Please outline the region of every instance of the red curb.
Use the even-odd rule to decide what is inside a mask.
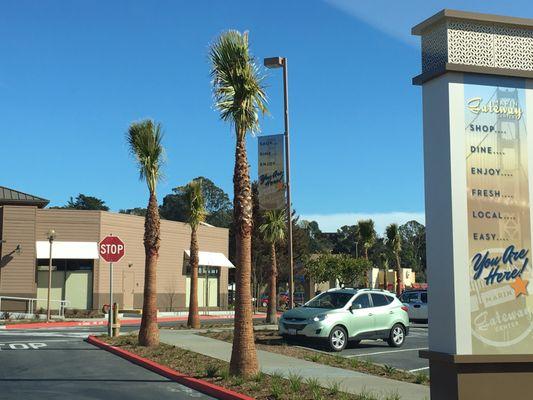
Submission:
[[[108,344],[100,340],[93,336],[89,336],[86,340],[87,342],[119,356],[127,360],[170,379],[176,382],[221,400],[254,400],[253,398],[233,391],[200,379],[189,377],[170,368],[157,363],[120,348]]]
[[[99,320],[95,321],[74,321],[48,322],[25,323],[0,325],[0,329],[33,329],[46,328],[69,327],[107,326],[108,322],[107,320]],[[233,315],[210,315],[200,317],[201,320],[208,320],[233,319]],[[164,317],[158,318],[158,322],[170,322],[183,321],[187,320],[187,316],[182,316],[178,317]],[[140,325],[142,319],[138,318],[139,319],[129,319],[121,321],[121,325],[124,326]],[[252,316],[255,319],[265,318],[265,314],[257,314]]]

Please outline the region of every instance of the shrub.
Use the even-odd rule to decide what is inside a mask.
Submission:
[[[339,382],[337,381],[331,381],[328,385],[328,389],[329,393],[333,396],[337,396],[340,392],[340,388],[341,386]]]
[[[206,367],[205,374],[207,377],[211,378],[215,377],[219,369],[219,367],[218,366],[214,364],[211,364]]]
[[[383,368],[384,372],[388,375],[390,375],[394,374],[395,371],[396,373],[396,368],[393,367],[389,365],[384,365]]]
[[[293,393],[296,393],[300,391],[302,387],[303,380],[302,376],[296,374],[290,373],[289,372],[288,378],[290,389]]]
[[[429,376],[423,373],[417,373],[415,376],[415,383],[419,384],[423,384],[428,382],[429,380]]]

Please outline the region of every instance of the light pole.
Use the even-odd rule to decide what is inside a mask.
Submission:
[[[283,57],[264,58],[264,65],[268,68],[283,68],[284,109],[284,120],[285,130],[284,134],[285,140],[285,152],[286,180],[287,220],[288,242],[289,274],[289,308],[294,308],[294,277],[292,235],[292,213],[291,200],[290,177],[290,147],[289,124],[288,86],[288,65],[287,58]]]
[[[47,234],[47,238],[49,242],[49,257],[48,280],[47,303],[47,322],[50,322],[51,318],[51,294],[52,272],[52,252],[53,242],[55,238],[55,229],[50,229]]]

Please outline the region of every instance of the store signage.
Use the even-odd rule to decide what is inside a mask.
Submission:
[[[533,353],[533,302],[529,295],[532,289],[530,283],[532,272],[531,251],[530,195],[528,156],[530,152],[528,142],[532,140],[528,135],[526,99],[527,91],[520,87],[503,87],[472,84],[464,84],[465,145],[468,223],[468,248],[469,254],[472,342],[472,354],[516,354]]]
[[[278,135],[260,136],[258,148],[258,191],[260,208],[267,210],[283,209],[286,205],[285,195],[284,172],[284,135]]]
[[[120,261],[124,257],[125,253],[125,245],[119,237],[115,236],[106,236],[99,244],[99,251],[100,257],[104,259],[107,262],[112,263]]]

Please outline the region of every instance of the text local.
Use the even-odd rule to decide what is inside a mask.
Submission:
[[[118,244],[101,244],[100,246],[100,250],[101,254],[111,254],[115,255],[116,254],[120,254],[124,249],[124,245]]]

